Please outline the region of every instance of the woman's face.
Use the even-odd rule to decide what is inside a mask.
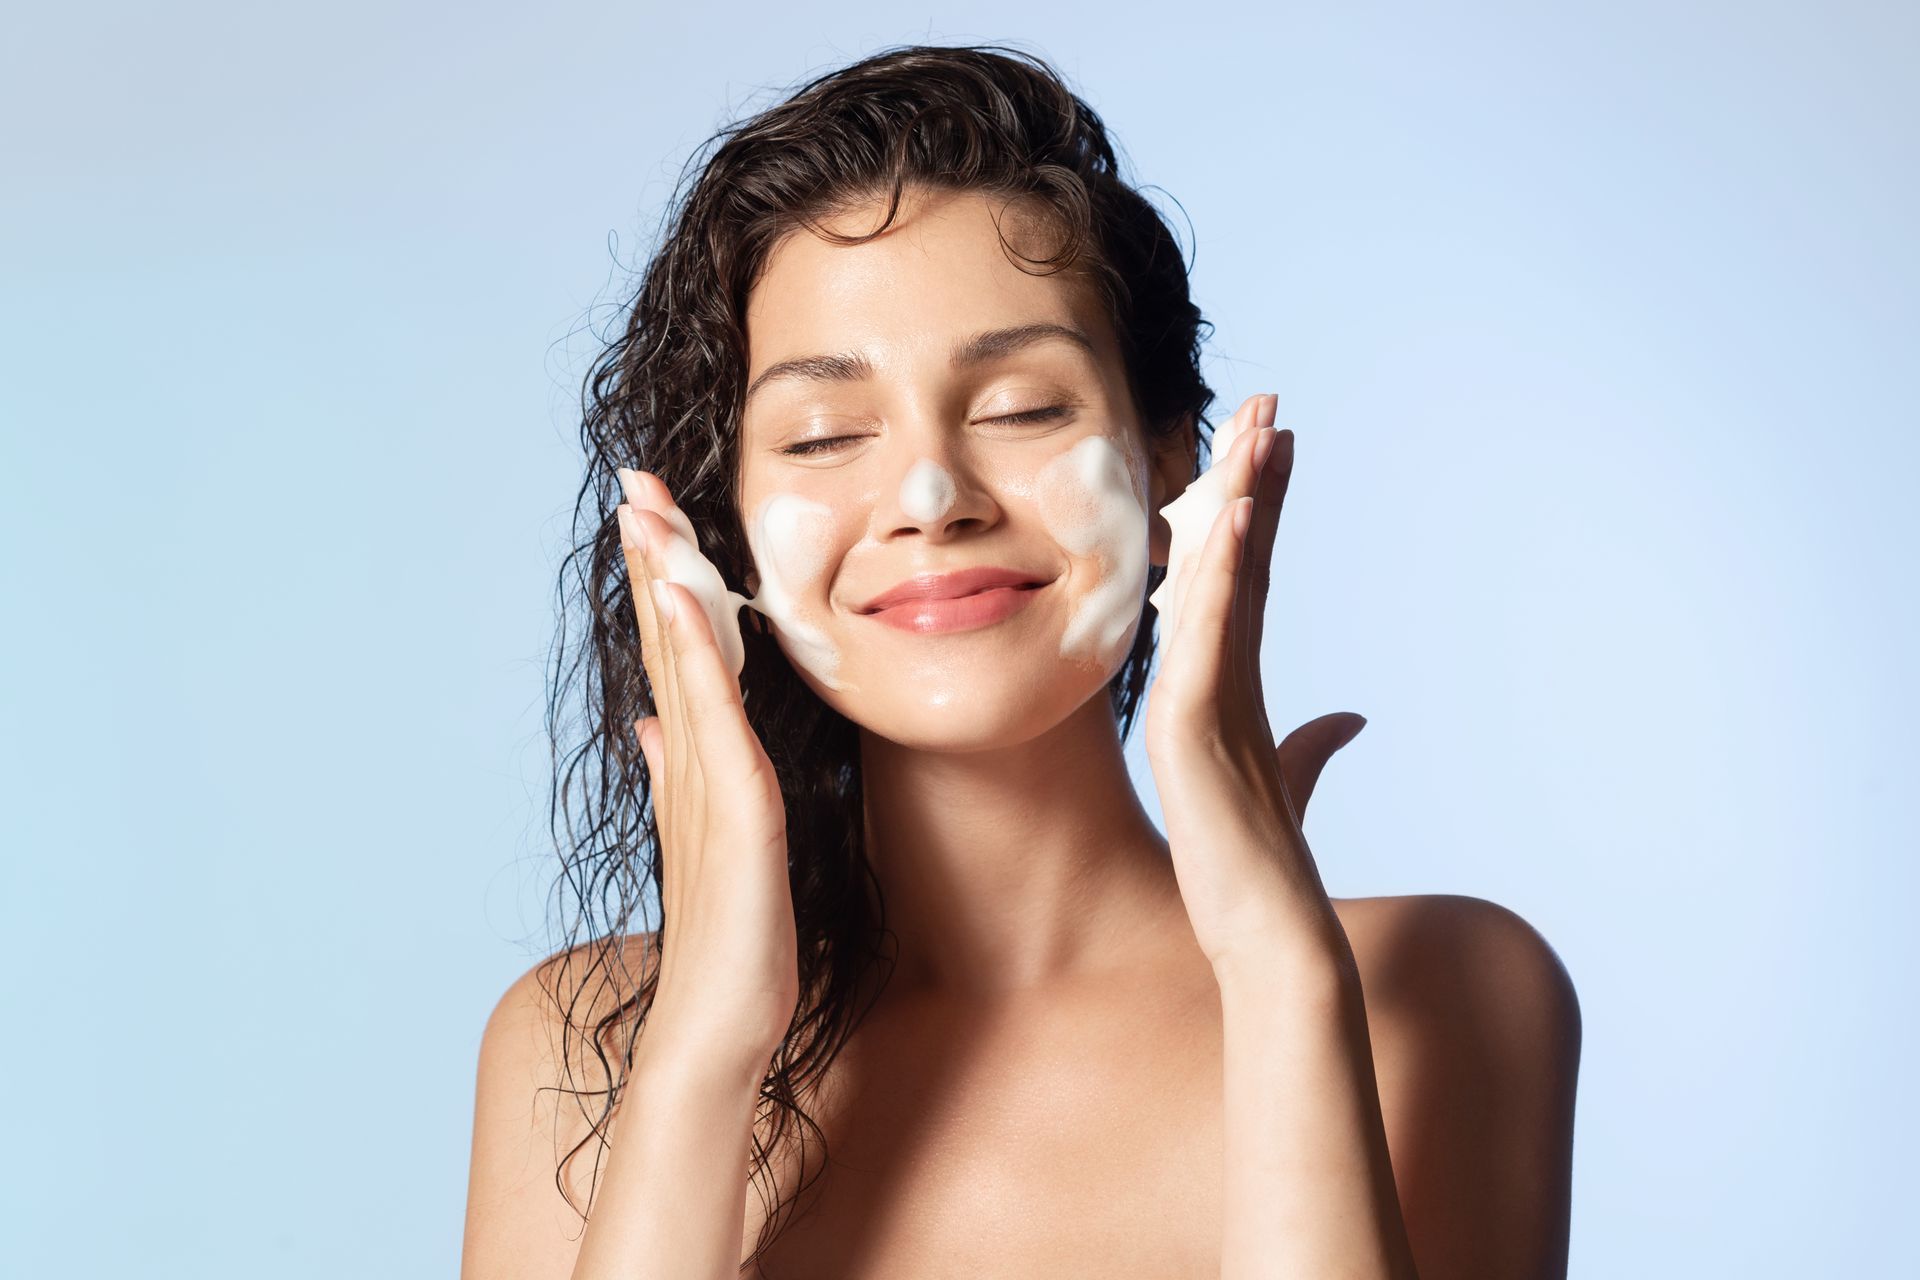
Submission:
[[[835,709],[878,735],[914,747],[978,750],[1026,740],[1055,725],[1105,686],[1127,656],[1140,622],[1148,562],[1165,563],[1164,540],[1148,530],[1178,464],[1161,474],[1148,455],[1113,332],[1086,284],[1071,272],[1030,276],[1006,258],[993,215],[1016,247],[1038,256],[1056,242],[1009,206],[977,195],[910,193],[890,231],[865,245],[837,246],[801,230],[778,244],[748,301],[749,364],[738,493],[755,565],[747,586],[796,671]],[[1005,570],[1020,586],[961,581],[936,585],[933,598],[874,613],[873,601],[903,584],[975,570]],[[841,233],[862,233],[878,223],[885,205],[877,204],[829,225]]]

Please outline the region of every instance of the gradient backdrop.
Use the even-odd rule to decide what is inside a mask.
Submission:
[[[348,4],[315,7],[40,5],[12,13],[0,52],[0,496],[4,566],[4,1158],[0,1269],[19,1276],[450,1276],[458,1262],[476,1043],[493,1001],[545,946],[543,679],[554,575],[580,463],[572,439],[578,380],[687,154],[722,121],[773,101],[781,87],[892,43],[1012,40],[1054,59],[1103,115],[1190,245],[1222,404],[1275,389],[1299,456],[1278,550],[1266,677],[1278,728],[1339,708],[1371,717],[1316,793],[1308,834],[1335,895],[1447,892],[1490,897],[1533,921],[1566,960],[1585,1011],[1571,1267],[1575,1277],[1893,1275],[1909,1264],[1913,1168],[1916,550],[1920,17],[1912,6],[1847,3],[1114,6],[1046,15],[1031,4],[778,6]]]

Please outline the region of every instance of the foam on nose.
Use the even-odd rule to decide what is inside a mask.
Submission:
[[[922,458],[915,462],[902,479],[898,499],[901,510],[912,519],[926,525],[941,519],[952,506],[957,492],[953,477],[937,463],[930,459]]]

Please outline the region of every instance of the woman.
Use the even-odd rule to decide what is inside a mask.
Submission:
[[[1540,935],[1503,907],[1462,896],[1329,900],[1298,824],[1321,766],[1365,721],[1322,716],[1273,748],[1258,665],[1269,558],[1294,453],[1270,395],[1242,403],[1199,472],[1206,389],[1182,254],[1154,209],[1121,180],[1102,124],[1043,61],[1010,49],[893,49],[823,78],[721,136],[647,270],[627,324],[589,378],[579,574],[592,645],[557,667],[584,695],[588,733],[556,782],[577,937],[504,994],[482,1041],[464,1277],[592,1277],[1141,1276],[1537,1277],[1564,1274],[1579,1016],[1568,977]],[[1146,686],[1156,627],[1169,639],[1144,714],[1144,740],[1167,824],[1163,840],[1134,793],[1121,751]],[[632,927],[648,879],[660,887],[659,929]]]

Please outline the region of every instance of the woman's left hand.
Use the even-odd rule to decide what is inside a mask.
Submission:
[[[1346,940],[1300,826],[1308,798],[1326,761],[1367,723],[1353,713],[1333,713],[1305,723],[1275,747],[1264,703],[1259,662],[1272,549],[1293,465],[1293,432],[1272,430],[1276,398],[1259,397],[1240,411],[1254,417],[1214,466],[1227,468],[1224,493],[1231,495],[1207,535],[1203,551],[1186,568],[1191,575],[1144,714],[1144,743],[1161,801],[1177,881],[1198,941],[1216,970],[1351,959]]]

